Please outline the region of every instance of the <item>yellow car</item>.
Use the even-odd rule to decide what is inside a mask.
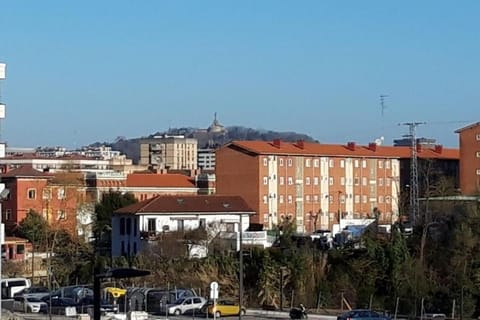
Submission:
[[[238,304],[228,300],[218,300],[215,306],[211,300],[206,304],[206,308],[205,312],[211,316],[215,315],[216,318],[220,318],[222,316],[233,316],[241,314],[245,316],[246,309],[242,307],[241,310]]]

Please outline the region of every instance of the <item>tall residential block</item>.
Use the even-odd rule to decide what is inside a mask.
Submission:
[[[459,135],[460,157],[460,185],[461,193],[465,195],[480,195],[480,122],[478,122],[457,130],[456,131]]]
[[[156,169],[181,170],[192,170],[197,169],[197,139],[187,138],[183,136],[170,136],[167,135],[145,139],[140,140],[140,165],[148,165],[153,167]]]

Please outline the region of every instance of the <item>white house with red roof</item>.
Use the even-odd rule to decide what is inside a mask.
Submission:
[[[241,229],[246,239],[252,240],[253,236],[247,232],[250,222],[250,216],[256,214],[240,196],[196,195],[176,195],[174,196],[158,196],[120,209],[114,212],[112,219],[112,256],[131,256],[135,255],[147,246],[150,240],[164,233],[193,230],[204,227],[208,234],[212,232],[235,234]],[[266,232],[264,236],[266,241]]]

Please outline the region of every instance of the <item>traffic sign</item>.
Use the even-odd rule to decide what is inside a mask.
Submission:
[[[210,287],[210,299],[218,299],[219,293],[219,287],[218,283],[214,281],[215,282],[211,282]]]

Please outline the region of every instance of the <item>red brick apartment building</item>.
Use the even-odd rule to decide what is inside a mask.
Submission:
[[[460,185],[461,193],[465,195],[480,195],[480,122],[478,122],[455,131],[459,134],[460,156]]]
[[[346,145],[335,145],[303,142],[291,143],[274,140],[273,142],[263,141],[235,141],[220,148],[216,154],[216,183],[217,195],[241,195],[250,207],[259,214],[251,218],[253,223],[259,223],[270,229],[286,220],[295,221],[298,232],[311,232],[317,229],[330,229],[338,220],[340,215],[344,218],[364,218],[380,212],[379,218],[382,222],[390,223],[398,219],[399,210],[400,176],[401,159],[410,159],[411,151],[409,147],[378,146],[372,143],[367,146],[361,146],[351,142]],[[437,148],[433,149],[427,148],[419,149],[418,159],[458,159],[458,149]]]
[[[59,173],[55,174],[39,171],[34,169],[30,166],[21,166],[1,175],[1,180],[10,191],[8,198],[2,202],[2,220],[5,224],[6,233],[11,234],[22,220],[26,217],[27,213],[32,210],[42,215],[52,226],[65,229],[72,234],[76,234],[77,220],[77,208],[78,204],[84,201],[83,185],[81,176],[77,174]]]

